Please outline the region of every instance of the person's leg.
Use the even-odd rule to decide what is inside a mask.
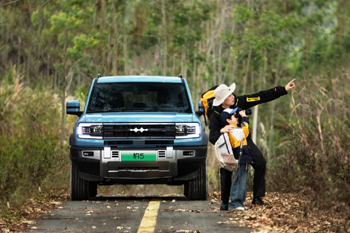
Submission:
[[[231,188],[231,201],[229,204],[229,209],[234,209],[238,207],[245,207],[244,202],[246,197],[247,181],[247,176],[248,172],[245,164],[241,164],[243,165],[240,165],[238,170],[234,173],[234,177],[233,182]]]
[[[221,190],[221,199],[222,201],[220,209],[222,210],[226,210],[228,209],[228,205],[230,193],[232,177],[232,172],[229,171],[223,168],[220,168],[220,172]]]
[[[244,167],[242,174],[243,172],[242,176],[243,178],[241,182],[243,183],[241,183],[242,191],[241,195],[242,197],[242,203],[245,208],[244,202],[246,201],[247,186],[248,172],[248,168],[249,164],[244,164],[243,169]]]
[[[231,188],[231,202],[229,202],[229,209],[233,209],[237,207],[241,206],[239,200],[239,180],[240,176],[239,171],[240,173],[240,166],[237,171],[235,171]]]
[[[255,198],[260,198],[265,196],[265,183],[266,165],[266,161],[264,157],[259,149],[254,143],[249,136],[247,142],[248,140],[249,151],[253,161],[252,167],[254,168],[254,175],[253,196],[253,203]]]

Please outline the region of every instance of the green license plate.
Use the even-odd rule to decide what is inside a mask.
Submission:
[[[121,161],[156,161],[156,152],[152,151],[147,152],[143,151],[125,151],[121,153]]]

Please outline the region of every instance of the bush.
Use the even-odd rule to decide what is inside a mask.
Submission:
[[[14,141],[10,141],[3,136],[0,140],[0,145],[1,149],[0,154],[0,190],[2,194],[1,201],[3,204],[9,202],[14,207],[20,206],[25,200],[29,198],[39,190],[39,187],[44,190],[53,189],[59,183],[63,181],[66,175],[61,173],[62,168],[68,167],[63,162],[69,164],[66,159],[62,160],[63,156],[59,148],[59,141],[56,139],[49,136],[40,137],[36,134],[31,137],[14,139]]]
[[[69,151],[66,149],[62,150],[59,145],[60,131],[60,105],[58,97],[47,90],[33,89],[24,86],[15,71],[8,74],[7,79],[2,81],[0,87],[0,194],[0,209],[5,211],[8,202],[12,208],[19,208],[29,198],[34,197],[39,190],[45,191],[57,188],[68,188],[69,168],[69,158],[64,151]]]
[[[279,135],[288,135],[287,139],[280,144],[277,156],[269,161],[269,170],[270,178],[267,179],[271,187],[276,190],[284,190],[289,192],[300,191],[312,196],[315,201],[325,207],[334,207],[349,210],[350,202],[350,170],[349,166],[350,146],[348,142],[350,138],[349,125],[350,108],[348,91],[350,79],[346,74],[341,77],[332,79],[328,77],[324,78],[315,77],[312,81],[303,81],[298,84],[298,92],[294,92],[294,97],[295,105],[288,124],[284,129],[279,132]]]

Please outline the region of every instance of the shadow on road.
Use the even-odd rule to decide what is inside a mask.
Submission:
[[[149,195],[142,196],[136,195],[138,196],[130,195],[115,195],[111,196],[107,195],[100,196],[102,195],[88,199],[91,201],[104,201],[109,200],[109,201],[128,200],[174,200],[174,199],[178,201],[193,201],[188,199],[184,196],[178,195],[165,196]]]

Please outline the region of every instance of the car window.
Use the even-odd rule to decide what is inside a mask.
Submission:
[[[155,83],[143,82],[141,83],[103,83],[94,85],[88,105],[87,112],[107,112],[124,111],[137,112],[141,111],[158,112],[179,112],[190,113],[191,109],[189,99],[184,85],[180,83]]]

